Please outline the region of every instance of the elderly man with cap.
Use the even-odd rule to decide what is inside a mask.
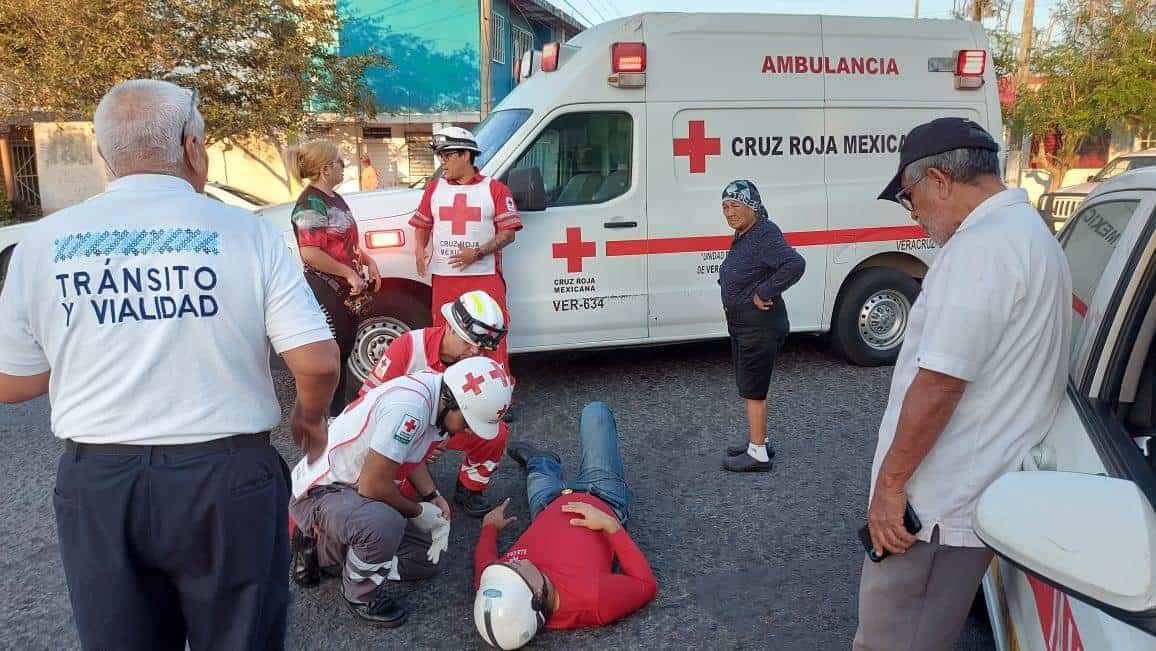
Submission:
[[[983,128],[966,118],[940,118],[912,129],[901,148],[899,170],[879,198],[901,204],[941,248],[927,274],[912,313],[894,372],[872,469],[871,495],[867,517],[870,548],[864,562],[859,599],[859,627],[852,646],[855,650],[951,649],[992,557],[970,525],[978,496],[997,476],[1015,470],[1046,433],[1063,396],[1069,357],[1071,280],[1064,254],[1023,190],[1006,188],[1001,180],[997,144]]]
[[[514,241],[515,234],[522,226],[513,197],[508,187],[500,181],[481,175],[475,164],[481,151],[473,133],[458,127],[448,127],[435,132],[430,146],[442,162],[442,175],[427,184],[421,201],[409,223],[415,230],[415,254],[417,274],[422,277],[431,274],[431,305],[433,326],[445,325],[446,320],[441,308],[469,291],[482,289],[495,299],[501,307],[507,325],[510,317],[506,305],[506,287],[501,268],[502,250]],[[506,340],[502,340],[493,358],[509,371]]]

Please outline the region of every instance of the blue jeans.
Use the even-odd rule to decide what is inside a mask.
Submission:
[[[580,421],[580,469],[575,480],[567,484],[564,480],[563,467],[554,457],[538,456],[527,460],[527,495],[532,519],[561,494],[565,488],[597,496],[612,508],[621,523],[627,521],[630,491],[625,480],[622,460],[618,445],[617,428],[612,413],[604,402],[592,402],[583,409]]]

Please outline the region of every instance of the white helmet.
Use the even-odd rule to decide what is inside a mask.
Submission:
[[[441,310],[442,314],[455,333],[466,341],[488,350],[496,350],[499,344],[506,333],[504,316],[498,303],[486,291],[476,290],[464,294],[454,301],[442,305]]]
[[[452,150],[467,150],[481,153],[474,134],[468,130],[458,127],[448,127],[437,130],[433,135],[429,147],[436,152]]]
[[[486,567],[481,576],[474,604],[474,617],[477,630],[490,646],[506,650],[520,648],[529,642],[546,620],[545,609],[522,576],[510,567],[498,563]]]
[[[443,381],[471,430],[482,439],[491,440],[498,436],[499,423],[509,407],[513,390],[513,380],[503,367],[493,360],[485,357],[475,356],[460,361],[448,367],[443,375]]]

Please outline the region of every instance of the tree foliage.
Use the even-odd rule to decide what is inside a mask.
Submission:
[[[156,78],[199,90],[201,110],[206,119],[209,140],[301,132],[312,126],[312,111],[373,117],[377,110],[375,98],[363,81],[367,67],[389,65],[388,61],[374,53],[348,57],[339,56],[336,43],[340,22],[332,2],[321,0],[1,0],[0,5],[0,120],[31,114],[46,114],[57,119],[89,119],[99,99],[114,84],[130,78]]]
[[[1054,152],[1039,151],[1041,166],[1050,173],[1052,191],[1062,185],[1064,175],[1073,167],[1082,146],[1089,136],[1124,125],[1135,129],[1156,125],[1156,0],[1119,0],[1111,1],[1067,0],[1056,8],[1060,37],[1054,43],[1036,47],[1030,58],[1031,78],[1018,80],[1015,103],[1008,117],[1013,129],[1040,137],[1046,134],[1058,134],[1058,146]]]

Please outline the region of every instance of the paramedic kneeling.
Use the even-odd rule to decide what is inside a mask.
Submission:
[[[496,437],[501,414],[508,406],[512,391],[509,385],[491,378],[491,373],[501,368],[494,361],[474,356],[447,368],[445,373],[421,371],[389,381],[358,398],[330,424],[328,445],[323,456],[313,464],[304,458],[293,470],[293,497],[289,510],[298,527],[317,543],[316,562],[330,574],[342,574],[344,600],[352,613],[374,625],[398,627],[407,619],[407,610],[390,596],[384,582],[427,578],[436,572],[440,555],[448,547],[451,507],[438,492],[423,459],[448,436],[469,429],[482,437]],[[403,495],[399,485],[408,478],[423,501],[415,502]]]
[[[512,443],[507,454],[528,470],[527,489],[532,523],[504,555],[498,556],[497,533],[514,519],[505,517],[505,502],[486,516],[475,553],[476,595],[474,609],[475,626],[488,644],[504,649],[516,649],[527,643],[542,626],[554,629],[568,629],[609,624],[641,608],[656,595],[657,584],[648,562],[621,524],[628,516],[629,490],[625,481],[614,418],[607,405],[597,402],[585,406],[580,421],[580,470],[575,480],[566,486],[559,457],[521,442]],[[616,557],[622,573],[610,571]]]

